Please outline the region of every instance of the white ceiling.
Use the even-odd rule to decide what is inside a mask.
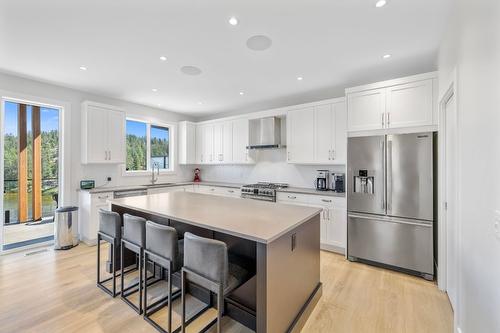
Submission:
[[[384,8],[375,8],[375,0],[127,0],[114,1],[94,0],[49,0],[39,1],[1,0],[0,5],[0,70],[124,100],[197,116],[206,116],[219,112],[255,110],[288,105],[341,95],[345,87],[427,71],[435,69],[435,59],[451,0],[389,0]],[[265,51],[251,51],[246,46],[247,39],[254,35],[266,35],[272,39],[272,47]],[[186,65],[199,67],[203,74],[195,76],[182,74],[180,68]],[[227,20],[234,15],[240,22],[232,27]],[[387,61],[381,58],[386,53],[393,54]],[[159,61],[163,54],[168,61]],[[79,70],[83,64],[88,71]],[[305,79],[297,82],[298,75]]]

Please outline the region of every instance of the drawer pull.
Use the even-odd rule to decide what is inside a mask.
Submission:
[[[288,195],[288,198],[291,199],[296,199],[296,196],[292,196]]]
[[[323,202],[331,203],[332,201],[333,200],[322,199]]]
[[[229,193],[234,193],[234,190],[228,190]]]
[[[210,191],[215,191],[215,189],[213,188],[211,188]]]
[[[98,199],[106,199],[110,197],[107,195],[105,196],[98,196]]]

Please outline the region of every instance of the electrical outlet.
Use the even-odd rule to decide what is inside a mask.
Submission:
[[[498,210],[497,209],[494,213],[494,227],[495,235],[498,241],[499,239],[500,241],[500,211]]]

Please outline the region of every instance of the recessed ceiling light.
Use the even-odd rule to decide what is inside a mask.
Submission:
[[[157,92],[159,90],[155,88],[152,89],[153,92]]]
[[[86,71],[87,69],[87,67],[85,66],[80,66],[79,69],[83,71]]]
[[[157,104],[158,107],[161,107],[161,104]]]
[[[239,95],[244,95],[244,93],[245,92],[241,91],[240,90]]]
[[[247,47],[252,50],[257,51],[262,51],[266,50],[270,48],[272,44],[272,40],[268,37],[263,35],[256,35],[249,38],[246,43]]]
[[[168,59],[164,56],[160,56],[159,60],[160,59],[161,61],[165,61]]]
[[[238,20],[237,18],[233,16],[234,17],[231,17],[228,21],[230,24],[234,26],[238,24]]]
[[[298,81],[302,81],[303,79],[304,78],[300,76],[298,77],[297,78]]]
[[[392,55],[390,54],[385,54],[383,57],[383,59],[387,59],[391,58]]]
[[[387,3],[387,1],[385,0],[378,0],[375,5],[378,8],[380,8],[386,5]]]
[[[202,73],[201,69],[197,67],[193,66],[184,66],[180,68],[181,72],[187,75],[193,75],[191,76],[199,75]]]
[[[198,103],[198,105],[202,105],[203,104],[200,100]]]

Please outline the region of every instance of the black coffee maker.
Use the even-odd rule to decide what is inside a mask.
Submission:
[[[327,191],[329,188],[329,170],[317,170],[316,184],[316,190],[325,191]]]

